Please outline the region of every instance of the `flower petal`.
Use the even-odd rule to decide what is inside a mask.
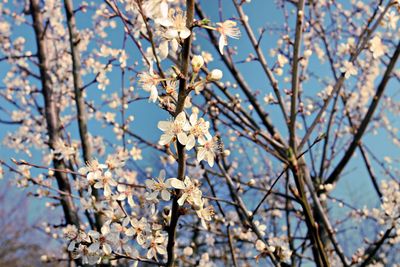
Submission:
[[[199,161],[199,162],[203,160],[205,157],[207,151],[205,150],[207,149],[205,149],[201,147],[202,148],[199,148],[197,155],[197,161]]]
[[[159,145],[165,145],[170,143],[174,136],[169,134],[165,134],[161,135],[159,142]]]
[[[187,141],[187,136],[186,134],[182,132],[183,133],[179,133],[177,136],[178,140],[182,145],[186,145]]]
[[[171,194],[170,194],[168,190],[162,190],[161,193],[161,198],[165,201],[169,201],[170,199]]]
[[[179,206],[182,206],[183,205],[185,201],[188,196],[187,193],[185,193],[178,199],[177,204],[178,202]]]
[[[219,39],[219,50],[221,54],[222,55],[223,55],[224,47],[227,43],[226,37],[227,36],[221,35]]]
[[[158,122],[158,127],[160,130],[165,132],[166,131],[171,128],[171,124],[173,124],[169,121],[162,121]]]
[[[183,182],[176,178],[171,178],[167,180],[168,184],[172,187],[178,189],[183,189],[185,188],[185,184]]]
[[[186,145],[186,150],[188,150],[188,151],[192,149],[195,145],[195,138],[193,134],[192,134],[188,136],[188,139]]]
[[[185,39],[189,37],[191,33],[189,29],[185,28],[179,33],[180,38]]]

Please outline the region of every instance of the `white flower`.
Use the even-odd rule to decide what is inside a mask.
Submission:
[[[170,38],[170,36],[165,33],[163,33],[161,34],[162,38],[163,38],[158,47],[158,54],[161,60],[162,60],[168,57],[169,53],[169,50],[170,48],[172,53],[176,53],[179,47],[179,45],[178,41],[174,38]]]
[[[164,132],[165,133],[161,135],[159,142],[160,145],[164,145],[168,144],[176,137],[178,140],[182,145],[186,145],[187,139],[187,134],[184,132],[189,130],[190,126],[186,118],[186,116],[184,112],[182,110],[182,112],[178,114],[174,120],[175,121],[160,121],[158,124],[158,128]]]
[[[282,54],[279,53],[277,56],[277,61],[280,68],[281,66],[281,68],[286,64],[288,63],[288,60],[286,56]]]
[[[271,252],[279,251],[280,252],[276,255],[278,256],[280,261],[284,261],[284,262],[289,260],[292,254],[292,251],[291,251],[286,243],[283,238],[279,237],[273,237],[269,239],[269,244],[268,251]]]
[[[264,97],[264,102],[268,104],[275,103],[275,99],[273,95],[271,94],[273,93],[270,93]]]
[[[215,138],[207,137],[207,140],[203,137],[202,137],[198,139],[200,146],[198,149],[197,155],[197,159],[200,163],[204,158],[208,163],[211,168],[214,164],[214,160],[216,156],[216,152],[219,150],[219,146]]]
[[[85,175],[87,174],[87,176],[86,176],[89,182],[92,182],[99,179],[101,177],[103,169],[106,169],[107,167],[108,166],[104,164],[100,164],[97,160],[94,160],[90,162],[87,162],[87,166],[85,167],[80,168],[79,171],[80,174]]]
[[[82,258],[82,263],[88,265],[94,265],[98,263],[101,259],[101,254],[99,253],[89,251],[89,250],[85,245],[79,244],[78,248],[70,253],[72,254],[72,258],[76,259],[80,257]]]
[[[99,177],[97,177],[97,181],[98,180],[94,185],[94,188],[101,189],[99,188],[104,188],[104,196],[108,197],[109,196],[110,196],[112,192],[110,186],[114,186],[113,187],[117,186],[117,182],[112,178],[112,175],[110,171],[107,171]]]
[[[189,119],[190,123],[190,127],[189,134],[187,139],[186,148],[188,150],[192,149],[195,145],[195,140],[201,137],[207,136],[207,137],[211,138],[211,136],[208,130],[209,130],[209,122],[204,120],[203,118],[198,119],[198,113],[194,112],[195,113],[192,113]]]
[[[133,199],[133,191],[131,187],[123,184],[118,184],[117,189],[117,190],[119,193],[116,200],[123,201],[126,199],[127,199],[129,206],[134,207],[135,205],[135,203]]]
[[[61,160],[63,159],[67,160],[71,159],[75,155],[76,151],[74,147],[68,146],[62,139],[58,139],[54,144],[54,151],[55,157],[57,160]]]
[[[378,36],[376,36],[369,41],[370,45],[369,50],[372,52],[373,58],[377,59],[378,58],[384,55],[386,51],[386,47],[382,42],[380,37]]]
[[[254,224],[262,235],[264,235],[266,230],[267,230],[267,226],[265,224],[261,224],[260,221],[256,220],[254,223]]]
[[[227,39],[228,36],[235,39],[239,39],[241,35],[240,32],[239,28],[236,27],[237,23],[231,20],[227,20],[221,23],[217,23],[218,27],[216,29],[221,35],[219,39],[219,48],[221,55],[223,55],[223,51],[225,45],[226,46],[228,42]]]
[[[157,20],[160,18],[165,18],[168,16],[168,12],[169,8],[167,2],[171,2],[171,0],[149,0],[147,1],[142,1],[144,2],[142,7],[145,15],[152,18]]]
[[[110,232],[109,229],[108,225],[104,225],[101,229],[101,235],[99,232],[92,230],[89,231],[88,234],[91,238],[93,240],[92,244],[88,247],[89,253],[98,254],[100,249],[105,255],[109,255],[112,253],[112,249],[118,241],[117,233]]]
[[[176,89],[177,89],[177,84],[176,80],[167,80],[166,83],[166,87],[165,87],[167,95],[168,94],[173,95],[174,99],[177,99],[178,95],[178,93]]]
[[[162,39],[159,45],[158,50],[158,54],[161,60],[166,58],[169,53],[169,47],[171,47],[172,53],[176,53],[179,47],[179,42],[181,39],[185,39],[189,37],[191,33],[189,29],[186,26],[186,14],[180,10],[175,11],[171,9],[168,16],[161,18],[156,19],[156,23],[157,23],[166,28],[161,29],[159,35]]]
[[[386,20],[383,21],[383,23],[386,28],[393,29],[395,30],[397,27],[397,23],[400,17],[399,18],[398,11],[396,14],[396,11],[391,11],[387,13],[385,17]]]
[[[191,32],[186,26],[186,13],[182,11],[179,9],[175,11],[171,8],[168,18],[165,18],[156,20],[156,22],[167,28],[166,32],[165,33],[165,37],[169,39],[174,39],[178,38],[185,39],[189,37],[191,33]]]
[[[74,225],[67,225],[66,227],[62,229],[64,237],[65,238],[69,240],[76,240],[74,239],[78,238],[78,230],[76,226]]]
[[[197,183],[193,183],[187,175],[184,180],[185,181],[180,181],[179,179],[175,178],[171,178],[170,181],[171,186],[177,189],[178,189],[182,190],[182,194],[178,200],[178,203],[181,207],[185,202],[185,201],[194,206],[198,208],[202,207],[203,202],[202,201],[202,193],[200,189],[199,190],[198,185]]]
[[[169,183],[169,179],[165,181],[165,174],[166,176],[165,170],[161,170],[158,177],[156,179],[158,180],[152,179],[146,179],[145,183],[147,187],[148,188],[153,191],[153,192],[146,197],[147,200],[153,200],[157,198],[160,192],[161,198],[165,201],[169,201],[171,196],[170,192],[167,190],[171,187]]]
[[[135,218],[131,219],[130,223],[132,227],[127,229],[124,233],[128,236],[136,236],[136,240],[141,247],[146,241],[146,234],[150,231],[150,227],[148,223],[146,218],[142,217],[139,221]]]
[[[142,151],[141,149],[136,147],[132,147],[132,149],[130,151],[130,155],[132,156],[133,160],[138,161],[136,160],[141,160],[143,159],[142,155]]]
[[[146,255],[148,259],[154,258],[158,261],[157,254],[166,255],[167,253],[166,247],[165,244],[167,240],[166,233],[161,231],[157,231],[147,239],[147,244],[148,250],[147,255]]]
[[[203,207],[203,205],[200,209],[196,210],[197,215],[201,220],[202,225],[206,230],[207,228],[207,226],[206,221],[210,221],[212,220],[212,216],[215,214],[214,209],[212,206]]]
[[[153,73],[153,71],[151,67],[148,73],[144,72],[138,74],[138,82],[142,89],[150,93],[149,101],[156,102],[158,98],[158,93],[157,86],[159,82],[159,76]]]
[[[352,62],[346,61],[345,62],[344,60],[343,65],[340,69],[341,72],[345,73],[345,77],[346,79],[350,77],[352,75],[357,75],[358,71],[356,67],[354,66]]]

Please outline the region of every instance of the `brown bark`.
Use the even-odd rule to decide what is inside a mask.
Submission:
[[[39,0],[30,0],[30,8],[38,51],[39,66],[40,72],[40,77],[42,88],[42,94],[44,99],[45,109],[44,113],[47,126],[47,130],[49,139],[49,145],[50,149],[54,149],[54,145],[56,141],[62,138],[60,130],[60,120],[54,99],[54,93],[53,95],[51,80],[48,73],[49,69],[47,54],[45,35],[45,31],[43,25],[43,20],[40,9]],[[65,217],[66,223],[75,225],[79,228],[79,218],[74,205],[71,195],[71,189],[67,174],[64,172],[56,171],[55,175],[59,189],[67,194],[60,195],[60,199]],[[65,164],[62,160],[53,159],[53,164],[55,169],[64,170],[66,169]]]

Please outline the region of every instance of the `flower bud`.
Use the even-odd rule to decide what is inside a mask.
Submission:
[[[207,76],[207,80],[210,81],[216,81],[220,80],[223,76],[223,74],[221,70],[217,69],[213,69]]]
[[[41,255],[40,260],[43,262],[48,262],[49,260],[48,256],[46,255]]]
[[[183,254],[186,256],[191,256],[193,253],[193,249],[190,247],[185,247],[183,251]]]
[[[328,192],[332,191],[334,187],[334,185],[332,184],[326,184],[325,186],[325,190]]]
[[[312,54],[312,50],[308,49],[309,50],[304,51],[304,57],[309,58]]]
[[[197,73],[201,68],[204,64],[204,60],[202,56],[200,55],[197,55],[193,56],[193,57],[191,61],[193,71]]]
[[[248,186],[254,186],[256,183],[255,179],[250,179],[247,183]]]

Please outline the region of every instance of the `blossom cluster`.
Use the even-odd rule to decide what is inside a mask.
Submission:
[[[219,146],[216,138],[213,138],[209,132],[209,122],[204,120],[203,118],[198,118],[198,113],[196,112],[191,114],[188,122],[185,112],[180,112],[173,121],[160,121],[158,124],[158,128],[164,132],[161,136],[159,142],[160,145],[167,145],[176,140],[189,151],[196,145],[196,139],[198,144],[197,149],[197,159],[199,162],[205,159],[211,167],[214,165],[214,161],[219,148]]]
[[[205,201],[202,197],[202,192],[200,189],[200,185],[197,180],[193,180],[186,175],[183,181],[176,178],[169,178],[165,180],[165,171],[161,170],[159,176],[154,179],[149,179],[145,181],[147,187],[150,191],[146,197],[147,200],[152,201],[156,200],[160,196],[163,201],[169,201],[171,197],[171,190],[174,189],[178,189],[179,191],[173,190],[172,194],[180,194],[177,203],[182,206],[187,203],[195,210],[197,215],[201,220],[203,227],[207,229],[206,221],[211,221],[211,218],[214,213],[213,206],[205,206]]]

